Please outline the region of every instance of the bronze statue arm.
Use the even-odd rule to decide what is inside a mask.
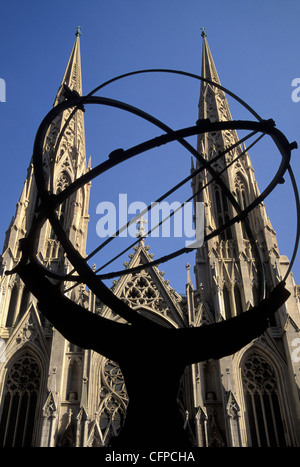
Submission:
[[[30,261],[27,265],[22,264],[18,269],[18,273],[25,284],[37,299],[39,308],[43,314],[54,327],[70,342],[82,348],[95,350],[110,359],[117,361],[116,358],[119,354],[119,348],[126,337],[126,330],[129,326],[99,316],[91,312],[75,303],[62,294],[49,280],[45,278],[37,263]]]
[[[189,364],[210,359],[218,359],[233,354],[261,335],[269,326],[268,318],[287,300],[290,294],[285,288],[285,284],[282,281],[272,292],[269,298],[263,300],[256,306],[236,317],[214,324],[198,327],[179,330],[182,334],[182,346],[184,355]]]

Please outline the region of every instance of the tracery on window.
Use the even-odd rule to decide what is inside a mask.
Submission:
[[[242,378],[244,389],[251,439],[253,447],[284,447],[286,444],[282,420],[283,419],[280,406],[278,385],[275,373],[270,364],[260,355],[256,353],[248,358],[245,362],[242,369]]]
[[[236,315],[240,315],[243,311],[242,298],[241,294],[241,290],[238,284],[235,284],[234,289],[235,306],[236,310]]]
[[[56,183],[56,193],[59,193],[63,191],[70,183],[70,178],[68,174],[64,171],[58,176]]]
[[[100,427],[103,432],[107,432],[107,428],[111,427],[111,431],[115,437],[123,425],[125,417],[128,402],[128,398],[124,378],[119,366],[114,362],[106,359],[101,369],[101,385],[99,407],[99,421]],[[105,442],[106,446],[109,442],[109,436],[108,436]]]
[[[122,298],[128,304],[135,307],[140,306],[147,306],[163,314],[167,314],[168,308],[167,304],[163,300],[159,291],[152,280],[152,278],[144,271],[133,275],[130,280],[126,283]]]
[[[7,447],[31,447],[34,427],[36,407],[40,384],[41,377],[40,368],[37,361],[28,353],[21,356],[11,367],[8,372],[3,400],[4,401],[0,426],[0,446]]]

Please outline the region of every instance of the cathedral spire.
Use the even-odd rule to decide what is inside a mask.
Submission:
[[[65,86],[74,91],[77,91],[82,96],[82,84],[81,65],[80,42],[81,32],[81,28],[79,25],[76,30],[75,36],[76,36],[72,50],[69,59],[61,84],[56,97],[54,105],[56,105],[62,100],[62,96]]]
[[[206,81],[201,81],[199,102],[198,106],[199,110],[199,119],[208,119],[212,122],[216,122],[231,121],[232,119],[227,97],[224,91],[220,88],[221,84],[213,58],[209,47],[205,30],[202,28],[202,37],[203,41],[202,48],[202,58],[201,75]],[[234,129],[230,131],[218,132],[213,136],[207,134],[198,136],[198,151],[208,158],[212,158],[219,152],[232,145],[236,145],[239,140],[237,133]],[[210,83],[217,83],[215,85]]]
[[[87,169],[85,149],[84,119],[82,110],[78,110],[68,124],[68,130],[64,126],[68,119],[73,109],[68,109],[61,113],[57,118],[49,130],[49,135],[46,141],[44,157],[46,165],[50,164],[57,174],[61,173],[63,164],[69,164],[68,178],[74,179],[81,175]],[[75,39],[62,80],[55,98],[54,107],[65,100],[70,92],[75,92],[82,96],[82,81],[80,45],[81,27],[78,25],[75,35]],[[60,138],[59,148],[56,145]],[[52,152],[55,147],[55,153]]]
[[[226,96],[224,92],[216,86],[214,86],[202,80],[201,84],[199,106],[199,119],[208,118],[212,121],[219,121],[232,120]],[[201,35],[203,39],[202,52],[202,57],[201,76],[206,79],[221,86],[221,84],[213,58],[207,40],[207,35],[203,27]]]
[[[216,84],[220,84],[220,82],[216,68],[214,62],[209,46],[207,40],[207,35],[205,31],[205,28],[202,28],[202,32],[201,35],[203,39],[202,56],[202,65],[201,76],[212,81],[218,83]]]

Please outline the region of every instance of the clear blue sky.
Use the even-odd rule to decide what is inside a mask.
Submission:
[[[40,121],[51,108],[73,44],[77,25],[82,26],[81,49],[84,94],[102,82],[114,76],[134,70],[150,68],[170,68],[200,74],[202,41],[200,28],[205,26],[209,44],[222,84],[245,100],[264,118],[272,118],[290,141],[297,140],[300,146],[300,104],[292,101],[292,80],[300,76],[300,32],[299,28],[300,4],[297,0],[253,0],[247,3],[236,0],[205,2],[198,0],[114,0],[58,1],[44,2],[30,1],[1,2],[0,29],[1,44],[0,55],[0,77],[6,81],[6,103],[0,103],[0,145],[1,165],[0,204],[1,208],[0,243],[3,244],[4,234],[14,213],[31,156],[34,137]],[[103,95],[126,101],[153,114],[175,129],[192,124],[196,121],[199,84],[185,79],[166,76],[143,76],[114,84],[105,90]],[[137,190],[130,200],[147,201],[142,198],[141,189],[148,184],[150,189],[158,188],[157,195],[188,173],[191,159],[174,144],[166,151],[166,157],[162,159],[159,150],[143,164],[133,161],[105,178],[105,184],[92,191],[90,233],[92,246],[95,242],[95,205],[104,199],[113,199],[115,191],[126,193],[133,187]],[[92,156],[93,166],[105,157],[108,151],[120,147],[128,147],[161,132],[125,115],[104,109],[86,111],[87,153]],[[291,256],[294,242],[296,221],[294,205],[288,180],[266,202],[268,214],[276,231],[281,254]],[[252,160],[261,192],[274,173],[279,160],[274,148],[274,161],[262,154]],[[183,292],[186,275],[184,264],[193,261],[193,255],[181,259],[179,263],[161,265],[166,277],[179,292]],[[292,153],[292,167],[299,182],[300,176],[300,154],[298,149]],[[293,270],[296,282],[300,284],[300,262],[299,255]],[[151,245],[151,252],[157,257],[161,254],[159,246]],[[239,109],[234,106],[234,118],[240,118]],[[162,244],[163,251],[169,252],[169,244]],[[121,270],[124,259],[114,266]],[[94,260],[100,266],[101,258]]]

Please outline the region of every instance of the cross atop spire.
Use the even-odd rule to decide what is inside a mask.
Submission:
[[[204,27],[201,28],[202,33],[201,31],[201,35],[203,38],[207,37],[207,35]]]
[[[144,224],[146,224],[149,222],[146,220],[141,216],[136,222],[136,224],[139,224],[137,236],[139,238],[142,240],[146,237],[146,234],[143,223]]]
[[[82,34],[81,30],[81,26],[77,26],[77,27],[76,31],[75,36],[81,36]]]

